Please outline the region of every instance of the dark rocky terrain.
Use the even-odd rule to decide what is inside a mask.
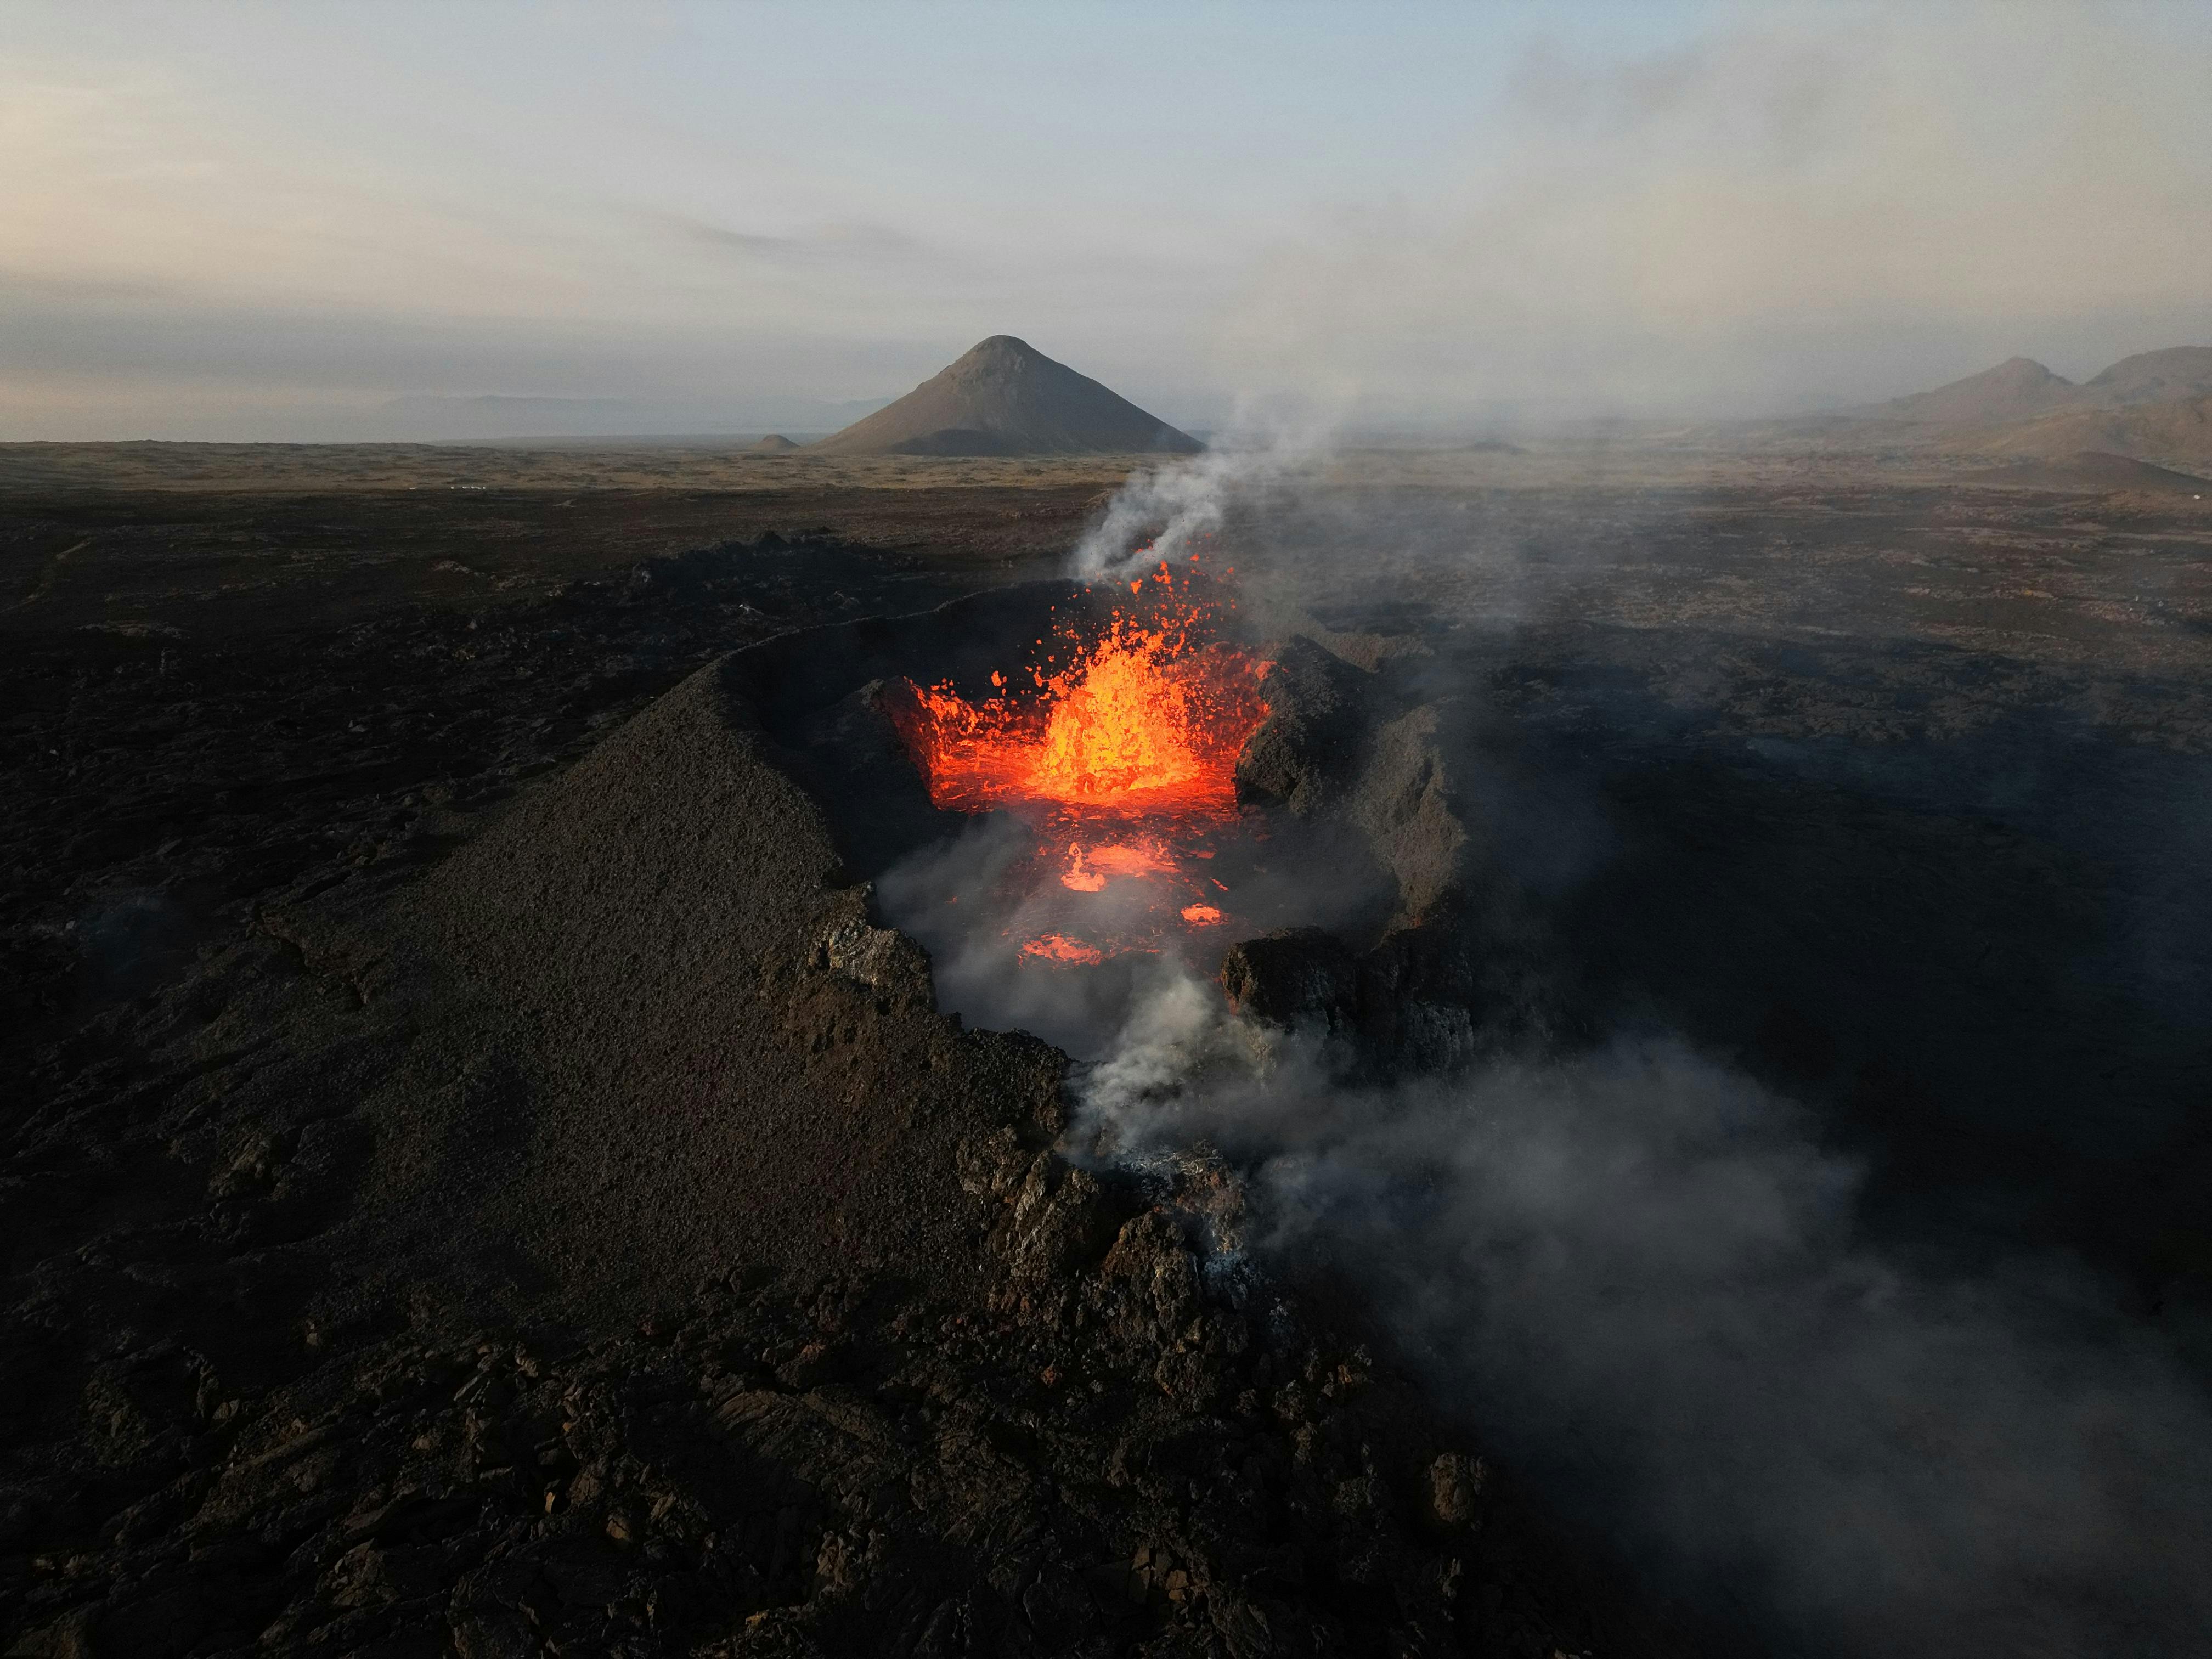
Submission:
[[[1167,1182],[1064,1164],[1065,1058],[1021,1036],[970,1030],[935,1007],[924,960],[868,908],[871,826],[805,745],[819,702],[775,703],[809,662],[835,678],[893,635],[861,625],[1053,571],[1097,489],[861,495],[16,495],[0,505],[8,679],[6,1283],[0,1631],[27,1654],[1677,1652],[1758,1644],[1661,1608],[1600,1540],[1563,1528],[1486,1452],[1479,1403],[1436,1401],[1325,1266],[1229,1279],[1210,1272],[1190,1220],[1230,1175],[1196,1156]],[[2030,1240],[2083,1254],[2128,1289],[2135,1318],[2186,1346],[2211,1298],[2212,898],[2201,853],[2212,787],[2212,518],[2089,495],[1865,489],[1340,494],[1293,522],[1231,529],[1270,628],[1315,638],[1313,719],[1253,753],[1255,784],[1286,801],[1327,787],[1331,682],[1354,670],[1410,707],[1452,709],[1474,777],[1455,806],[1495,884],[1486,927],[1516,916],[1565,1025],[1659,1018],[1806,1098],[1875,1161],[1875,1222],[1966,1255]],[[1260,951],[1233,963],[1230,988],[1262,1004],[1286,981]],[[1369,963],[1321,971],[1356,1002]]]
[[[725,545],[474,604],[426,604],[406,582],[298,629],[301,596],[200,600],[119,630],[83,631],[38,556],[21,562],[58,626],[19,634],[9,944],[10,1067],[28,1084],[10,1112],[6,1621],[21,1653],[1304,1651],[1440,1642],[1502,1651],[1653,1645],[1653,1619],[1580,1560],[1349,1321],[1206,1293],[1188,1243],[1147,1194],[1069,1171],[1047,1152],[1061,1121],[1060,1057],[1028,1039],[963,1032],[933,1011],[921,958],[869,922],[816,810],[763,754],[713,659],[790,624],[927,605],[1003,569],[994,510],[969,501],[969,552],[947,537],[930,562],[818,534]],[[210,542],[285,540],[222,502]],[[23,541],[53,541],[51,502],[11,526]],[[105,537],[131,508],[85,507]]]

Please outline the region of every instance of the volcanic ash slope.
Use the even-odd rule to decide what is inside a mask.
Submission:
[[[746,705],[714,668],[701,671],[558,780],[523,798],[486,836],[455,854],[402,908],[397,925],[428,963],[466,978],[479,1036],[527,1108],[526,1152],[472,1222],[512,1242],[574,1296],[647,1296],[688,1288],[705,1261],[739,1261],[794,1271],[899,1269],[946,1291],[971,1285],[985,1213],[958,1182],[955,1150],[1004,1129],[1040,1144],[1055,1131],[1060,1056],[1022,1036],[963,1031],[934,1012],[927,962],[916,946],[866,920],[864,890],[843,884],[819,809],[771,760]],[[411,1122],[386,1143],[423,1145],[429,1125]]]

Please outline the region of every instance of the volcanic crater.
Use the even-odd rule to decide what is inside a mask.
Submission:
[[[925,617],[867,621],[773,641],[736,655],[727,668],[825,812],[848,875],[870,885],[875,908],[937,957],[939,1000],[988,1024],[1022,1024],[1083,1055],[1111,1036],[1146,975],[1171,962],[1218,979],[1231,1008],[1284,1025],[1317,1023],[1352,1042],[1340,1060],[1364,1072],[1449,1064],[1474,1052],[1474,971],[1466,927],[1477,879],[1455,789],[1455,714],[1412,677],[1348,661],[1303,634],[1268,639],[1236,611],[1235,577],[1161,565],[1123,583],[1032,585],[957,601]]]

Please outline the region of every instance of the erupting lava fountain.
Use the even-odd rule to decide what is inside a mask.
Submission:
[[[993,672],[991,695],[972,702],[949,686],[906,685],[893,715],[939,808],[970,812],[1010,810],[1040,836],[1034,856],[1010,877],[1024,924],[1023,957],[1044,963],[1090,964],[1129,951],[1158,951],[1176,937],[1227,921],[1232,896],[1212,863],[1224,838],[1245,839],[1233,778],[1239,751],[1268,712],[1261,690],[1270,665],[1221,636],[1224,611],[1235,608],[1201,573],[1161,565],[1113,609],[1103,632],[1064,622],[1021,673]]]

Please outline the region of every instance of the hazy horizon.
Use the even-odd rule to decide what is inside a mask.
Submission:
[[[617,430],[827,429],[830,414],[897,398],[985,335],[1012,332],[1180,426],[1218,427],[1243,398],[1296,398],[1369,426],[1431,426],[1595,415],[1753,416],[1808,411],[1918,392],[2022,354],[2077,380],[2133,352],[2211,341],[2212,11],[2066,5],[1771,8],[1680,4],[1342,13],[1321,7],[1054,9],[415,7],[11,9],[0,21],[0,178],[11,235],[0,258],[0,439],[313,439],[424,436],[451,398],[578,400],[627,410]]]

